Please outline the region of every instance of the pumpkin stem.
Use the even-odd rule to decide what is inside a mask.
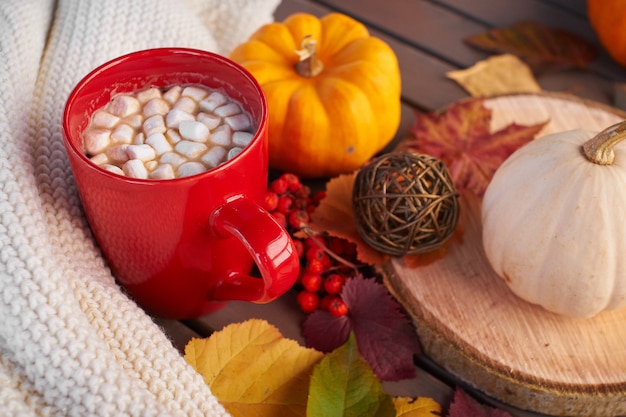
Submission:
[[[589,140],[584,143],[582,147],[584,155],[586,156],[589,161],[601,165],[611,165],[615,158],[614,147],[620,142],[626,138],[626,121],[622,121],[605,129]]]
[[[297,72],[302,76],[309,78],[317,76],[323,69],[323,64],[317,57],[317,41],[313,39],[311,35],[306,35],[303,39],[301,45],[301,50],[294,51],[299,55],[300,61],[297,63],[296,68]]]

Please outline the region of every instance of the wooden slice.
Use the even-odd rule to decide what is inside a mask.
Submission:
[[[425,354],[450,373],[491,397],[519,408],[545,414],[575,416],[617,416],[626,414],[626,308],[600,314],[590,319],[573,319],[551,313],[538,306],[526,302],[515,296],[490,267],[483,250],[481,237],[480,200],[474,197],[463,196],[460,221],[462,236],[450,245],[442,258],[413,269],[408,267],[398,258],[384,266],[386,285],[414,319]],[[564,95],[538,94],[523,94],[486,99],[486,105],[493,110],[493,130],[514,122],[526,124],[551,120],[540,135],[578,128],[599,131],[626,118],[626,114],[610,107]]]

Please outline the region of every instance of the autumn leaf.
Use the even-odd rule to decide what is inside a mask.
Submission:
[[[439,404],[431,398],[421,397],[414,399],[406,397],[397,397],[393,399],[396,410],[396,417],[416,417],[441,416],[441,405]]]
[[[396,416],[396,410],[391,397],[385,393],[380,382],[376,377],[367,363],[361,356],[357,347],[354,334],[351,334],[345,344],[326,356],[314,369],[310,385],[310,393],[306,413],[307,417],[315,417],[319,416],[330,417],[392,417]]]
[[[455,391],[454,398],[450,405],[447,417],[512,417],[508,412],[495,408],[479,404],[479,403],[470,397],[461,389],[457,388]]]
[[[454,80],[459,84],[474,97],[477,97],[512,93],[531,92],[540,92],[541,88],[535,79],[529,66],[512,54],[505,54],[501,55],[493,56],[478,62],[469,68],[453,71],[446,73],[448,77]]]
[[[597,49],[584,39],[577,35],[561,29],[551,28],[535,22],[519,22],[509,27],[497,28],[466,38],[465,42],[479,49],[494,53],[510,53],[518,56],[526,61],[536,70],[544,70],[552,68],[559,69],[570,67],[584,67],[597,56]]]
[[[349,309],[353,330],[357,337],[360,350],[374,371],[381,380],[391,381],[415,377],[415,371],[413,357],[421,351],[416,331],[398,303],[389,293],[384,285],[373,280],[356,277],[345,283],[341,295]]]
[[[322,309],[318,309],[307,316],[302,325],[302,334],[308,346],[325,353],[331,352],[346,342],[352,329],[352,324],[350,319],[347,315],[339,317],[335,317],[327,311]]]
[[[285,416],[302,417],[306,411],[310,377],[314,366],[323,358],[323,353],[300,346],[297,342],[284,338],[276,328],[263,320],[252,319],[242,323],[230,325],[206,338],[200,339],[192,339],[185,347],[185,360],[200,373],[220,402],[233,417],[244,416],[248,417]]]
[[[459,193],[471,192],[481,197],[495,172],[502,162],[516,150],[534,138],[549,121],[527,126],[512,123],[496,132],[490,132],[491,110],[485,107],[482,99],[470,99],[455,102],[442,113],[416,113],[416,119],[411,131],[412,135],[402,140],[399,144],[397,150],[425,153],[440,159],[444,162]]]
[[[354,182],[355,174],[345,174],[331,179],[326,185],[326,195],[311,215],[310,227],[319,232],[325,232],[333,236],[343,238],[356,244],[357,250],[357,259],[361,262],[371,265],[379,265],[388,261],[390,256],[377,251],[367,244],[361,237],[356,227],[352,204],[352,193]]]
[[[347,281],[342,289],[341,296],[348,307],[350,312],[348,316],[334,317],[324,310],[319,310],[309,315],[303,324],[302,331],[308,346],[324,352],[332,351],[345,342],[351,331],[355,334],[360,352],[380,379],[386,381],[393,381],[415,377],[413,357],[421,351],[416,331],[398,303],[389,293],[384,285],[373,280],[360,277],[354,277]]]

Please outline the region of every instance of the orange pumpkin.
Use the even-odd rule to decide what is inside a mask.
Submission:
[[[626,24],[626,2],[622,0],[587,0],[587,7],[589,20],[601,43],[613,59],[623,66],[626,66],[626,33],[623,29]]]
[[[370,36],[364,25],[345,15],[337,13],[327,15],[320,19],[309,14],[297,13],[284,20],[263,26],[247,41],[236,48],[230,57],[250,71],[260,83],[267,97],[269,109],[269,154],[271,167],[283,171],[289,171],[304,177],[327,177],[354,171],[392,140],[400,121],[400,76],[397,59],[392,49],[380,39]]]

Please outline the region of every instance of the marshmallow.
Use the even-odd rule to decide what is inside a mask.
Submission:
[[[167,139],[162,133],[156,133],[151,135],[146,138],[145,143],[153,148],[156,153],[156,155],[160,155],[166,152],[172,151],[173,147],[172,146]]]
[[[112,114],[119,117],[125,117],[132,114],[139,112],[141,109],[141,103],[137,98],[130,95],[125,94],[121,94],[116,96],[112,98],[107,107],[107,110]]]
[[[124,163],[122,170],[125,175],[129,177],[141,179],[146,179],[148,176],[148,172],[144,164],[141,160],[135,159],[131,159]]]
[[[202,123],[197,121],[182,121],[179,126],[179,132],[182,138],[188,140],[199,142],[205,142],[208,140],[210,133],[208,127]]]

